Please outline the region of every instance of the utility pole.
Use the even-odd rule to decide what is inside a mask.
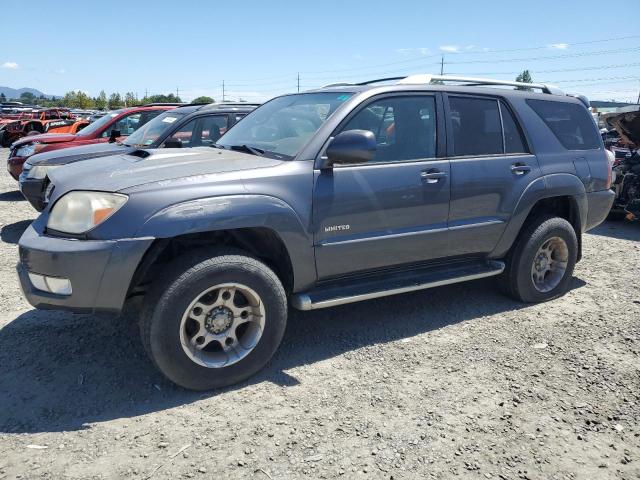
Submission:
[[[225,82],[223,79],[222,84],[222,103],[226,102],[225,101]]]
[[[176,87],[176,98],[179,98],[179,87]]]
[[[637,102],[635,103],[640,104],[640,89],[639,91],[637,101]]]
[[[299,94],[300,90],[300,76],[298,71],[297,78],[297,91]]]
[[[148,89],[145,89],[145,98],[148,98]]]
[[[444,55],[442,55],[441,58],[441,64],[440,75],[443,75],[444,73]]]

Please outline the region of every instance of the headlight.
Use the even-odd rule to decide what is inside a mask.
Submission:
[[[61,165],[36,165],[25,169],[27,172],[27,179],[43,179],[47,176],[48,172],[54,169],[59,167]]]
[[[86,232],[103,222],[125,204],[128,198],[126,195],[103,192],[81,191],[72,191],[61,197],[53,206],[48,219],[47,228],[66,233],[78,234]]]
[[[30,156],[34,154],[36,150],[36,145],[32,143],[25,145],[18,148],[16,153],[15,156]]]

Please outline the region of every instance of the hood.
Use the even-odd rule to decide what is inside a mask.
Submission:
[[[39,153],[32,156],[26,161],[31,165],[64,165],[80,161],[102,157],[117,154],[128,154],[135,150],[135,148],[120,144],[114,143],[99,143],[75,147],[60,149]]]
[[[36,142],[46,144],[54,143],[67,142],[75,140],[77,136],[73,134],[53,134],[48,134],[28,135],[14,142],[14,145],[19,146],[30,143]]]
[[[138,150],[126,155],[113,155],[90,162],[77,162],[49,172],[49,178],[59,191],[67,191],[77,189],[108,191],[115,192],[145,184],[196,176],[209,175],[269,167],[280,165],[283,161],[262,157],[240,152],[216,149],[210,147]]]
[[[640,147],[640,106],[634,106],[632,107],[625,107],[622,112],[611,113],[603,115],[605,121],[608,126],[617,130],[623,139],[632,142],[636,147]]]

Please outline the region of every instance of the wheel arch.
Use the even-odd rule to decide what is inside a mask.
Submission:
[[[585,230],[588,207],[587,198],[584,184],[577,176],[570,174],[552,174],[540,177],[533,182],[529,186],[523,193],[516,206],[509,222],[498,244],[489,257],[494,258],[501,258],[506,255],[522,230],[533,218],[543,214],[554,214],[569,221],[575,230],[578,241],[578,259],[581,259],[582,247],[581,233]]]
[[[165,260],[168,256],[174,257],[189,248],[214,248],[218,246],[232,246],[246,251],[265,263],[277,273],[288,292],[298,291],[311,285],[316,278],[312,241],[295,211],[283,201],[274,197],[259,195],[243,195],[214,197],[187,201],[167,207],[153,215],[136,233],[136,237],[152,236],[156,239],[141,262],[132,282],[131,292],[144,283],[154,263]]]

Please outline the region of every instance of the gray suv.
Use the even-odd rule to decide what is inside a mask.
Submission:
[[[84,312],[121,312],[126,302],[141,297],[140,327],[143,344],[155,365],[172,381],[189,389],[209,389],[239,382],[261,369],[275,352],[285,331],[288,303],[301,310],[310,310],[496,275],[507,294],[523,302],[544,302],[566,293],[581,252],[581,234],[604,220],[613,202],[610,165],[585,99],[568,96],[551,86],[480,79],[418,75],[357,85],[339,84],[313,91],[277,97],[250,113],[212,146],[189,149],[144,149],[66,166],[49,173],[53,186],[50,204],[21,237],[18,269],[24,294],[33,306]]]

